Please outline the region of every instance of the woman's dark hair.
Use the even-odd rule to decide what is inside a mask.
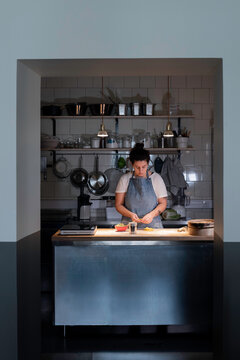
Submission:
[[[144,149],[144,144],[142,143],[136,143],[134,147],[134,148],[131,149],[129,157],[132,164],[134,164],[135,161],[142,161],[146,160],[148,164],[150,160],[150,155],[148,150]]]

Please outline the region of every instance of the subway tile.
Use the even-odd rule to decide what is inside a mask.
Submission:
[[[47,78],[45,77],[41,77],[41,88],[45,88],[47,85]]]
[[[194,103],[196,103],[209,104],[210,100],[210,93],[209,89],[194,89]]]
[[[86,119],[86,134],[97,134],[100,128],[101,120],[99,119]]]
[[[213,209],[196,209],[196,218],[201,219],[212,219],[213,217]]]
[[[181,121],[181,129],[184,130],[182,129],[186,128],[186,130],[191,132],[190,136],[191,136],[196,134],[195,129],[195,120],[190,118],[182,118]],[[177,122],[177,120],[173,120],[175,121],[176,124]]]
[[[212,150],[213,147],[211,134],[207,134],[209,135],[202,135],[201,138],[202,138],[201,145],[201,149],[204,150]]]
[[[179,102],[180,104],[189,103],[193,103],[193,89],[181,89],[183,88],[179,89]]]
[[[171,76],[170,79],[170,88],[186,88],[186,77],[184,76]]]
[[[69,134],[69,120],[65,119],[66,120],[61,119],[57,121],[56,122],[56,134],[59,135],[65,134]]]
[[[147,96],[147,88],[133,88],[132,91],[132,97],[134,102],[138,102],[142,100],[138,98],[140,97],[141,98],[146,98]]]
[[[214,88],[215,77],[213,76],[202,76],[202,88]]]
[[[88,154],[84,154],[82,158],[82,165],[85,169],[87,166],[90,167],[92,169],[94,165],[94,155],[90,154],[92,155]]]
[[[41,91],[41,102],[54,102],[54,89],[52,88],[42,88]]]
[[[77,87],[80,88],[91,88],[93,85],[93,78],[90,76],[86,76],[84,77],[78,77],[77,80]]]
[[[203,180],[203,176],[202,167],[200,166],[185,166],[185,171],[186,181],[189,182],[194,182],[201,181]]]
[[[167,88],[168,86],[168,77],[166,76],[156,76],[156,88]]]
[[[155,89],[148,89],[148,91],[147,95],[149,99],[152,102],[150,103],[156,104],[160,104],[162,103],[162,99],[164,94],[164,89],[157,88]]]
[[[115,119],[111,118],[113,119],[104,119],[104,121],[105,127],[107,131],[115,132],[116,130],[115,123]]]
[[[64,159],[65,157],[70,163],[72,167],[72,169],[80,167],[80,155],[79,155],[73,154],[75,155],[64,155]]]
[[[209,100],[210,104],[214,104],[214,89],[210,89],[210,102]]]
[[[60,180],[55,183],[55,189],[54,187],[55,193],[54,191],[55,198],[69,198],[70,194],[70,183],[64,180]]]
[[[146,119],[142,119],[134,118],[136,119],[132,119],[132,131],[134,135],[136,131],[136,130],[141,129],[142,129],[146,131],[147,131],[147,121]]]
[[[195,197],[198,198],[202,198],[207,199],[211,198],[212,194],[211,189],[211,182],[203,181],[205,182],[196,182],[195,185]]]
[[[108,167],[106,168],[115,167],[116,156],[109,154],[105,154],[100,156],[101,165],[106,166]]]
[[[51,77],[47,78],[47,87],[61,88],[66,87],[77,87],[77,78],[75,77]]]
[[[84,134],[86,131],[86,121],[88,120],[82,119],[74,119],[70,120],[70,134]]]
[[[198,119],[202,119],[202,105],[200,104],[191,104],[191,107],[193,115],[195,115],[195,120]]]
[[[41,122],[41,133],[44,134],[53,135],[53,129],[52,120],[48,119],[42,119]]]
[[[186,80],[187,86],[187,88],[201,88],[201,85],[202,81],[201,76],[187,76]]]
[[[116,88],[120,88],[124,87],[124,77],[118,76],[114,77],[109,77],[108,81],[108,85],[105,84],[104,87],[108,86],[109,87]]]
[[[80,98],[84,98],[85,96],[85,89],[83,88],[70,88],[72,89],[68,89],[70,90],[69,93],[70,98],[73,99],[71,98],[79,100]]]
[[[171,103],[175,105],[177,103],[179,103],[179,89],[170,89],[170,95],[171,93],[170,102]],[[167,91],[167,89],[165,93],[166,95]]]
[[[132,92],[131,89],[121,88],[117,88],[115,91],[117,95],[120,99],[121,102],[124,103],[128,103],[132,101],[131,96],[132,96]],[[112,89],[113,91],[114,93],[114,89]]]
[[[202,165],[202,180],[205,181],[211,182],[213,179],[213,170],[211,166],[204,165],[203,167]]]
[[[157,135],[164,130],[166,126],[165,123],[162,119],[148,119],[147,122],[147,131],[154,135],[154,128],[157,134]]]
[[[139,77],[135,76],[130,76],[128,77],[124,77],[124,87],[127,88],[139,88]]]
[[[47,77],[46,80],[46,86],[48,87],[52,87],[54,88],[63,86],[61,84],[61,78],[57,77]]]
[[[54,198],[55,186],[55,182],[47,181],[46,182],[42,182],[41,185],[41,198]]]
[[[195,134],[203,135],[204,134],[209,134],[211,130],[210,124],[210,120],[203,120],[199,121],[196,121],[195,124]]]
[[[126,134],[131,135],[132,133],[132,120],[130,119],[119,119],[119,134]]]
[[[86,88],[86,98],[88,103],[93,103],[91,104],[97,103],[101,103],[102,99],[101,88],[99,87],[97,88]]]
[[[69,197],[76,198],[80,195],[80,191],[79,187],[76,187],[72,185],[70,185],[69,190]],[[77,198],[76,200],[76,209],[77,207]]]
[[[202,139],[201,135],[197,135],[198,134],[194,135],[190,135],[189,142],[189,144],[193,146],[193,148],[197,150],[201,150],[202,148]]]
[[[185,191],[185,195],[187,196],[191,196],[189,197],[193,198],[195,194],[194,190],[195,190],[194,184],[196,183],[194,182],[192,182],[188,181],[187,183],[188,185],[186,190]]]
[[[102,77],[93,77],[92,80],[92,87],[95,88],[102,88]],[[103,88],[109,87],[109,79],[111,78],[107,77],[103,77]]]
[[[206,166],[211,166],[212,162],[212,151],[205,151],[201,150],[203,151],[195,151],[195,164],[196,166],[201,165]]]
[[[68,88],[55,88],[54,91],[54,97],[56,102],[64,102],[69,100],[70,93],[70,89]]]
[[[140,88],[155,88],[155,77],[153,76],[143,76],[145,77],[140,77]]]
[[[185,166],[193,166],[195,165],[194,156],[194,152],[192,151],[184,151],[181,153],[181,157],[180,160],[182,165]]]
[[[202,119],[208,120],[209,119],[213,119],[213,105],[211,104],[203,104],[202,107]]]

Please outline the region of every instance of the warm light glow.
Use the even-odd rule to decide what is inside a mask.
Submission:
[[[104,123],[101,123],[99,132],[98,132],[97,136],[100,137],[108,137],[108,134],[106,130],[105,131]]]

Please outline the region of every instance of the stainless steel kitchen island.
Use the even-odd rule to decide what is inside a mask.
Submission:
[[[54,300],[55,304],[54,325],[180,325],[187,324],[210,325],[212,318],[213,254],[213,237],[190,236],[186,233],[181,233],[174,229],[161,229],[150,232],[139,230],[137,234],[131,235],[126,232],[122,233],[117,232],[113,229],[98,229],[96,235],[62,236],[58,232],[51,237],[54,248]]]

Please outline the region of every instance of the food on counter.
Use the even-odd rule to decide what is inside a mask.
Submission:
[[[126,225],[122,223],[120,223],[114,226],[121,227],[125,227]]]
[[[145,227],[144,230],[147,231],[153,231],[154,229],[149,227]]]
[[[177,220],[182,216],[180,215],[173,209],[166,209],[162,214],[162,218],[165,220]]]
[[[118,231],[126,231],[128,229],[128,225],[122,224],[124,223],[120,223],[116,225],[115,224],[115,229]]]

